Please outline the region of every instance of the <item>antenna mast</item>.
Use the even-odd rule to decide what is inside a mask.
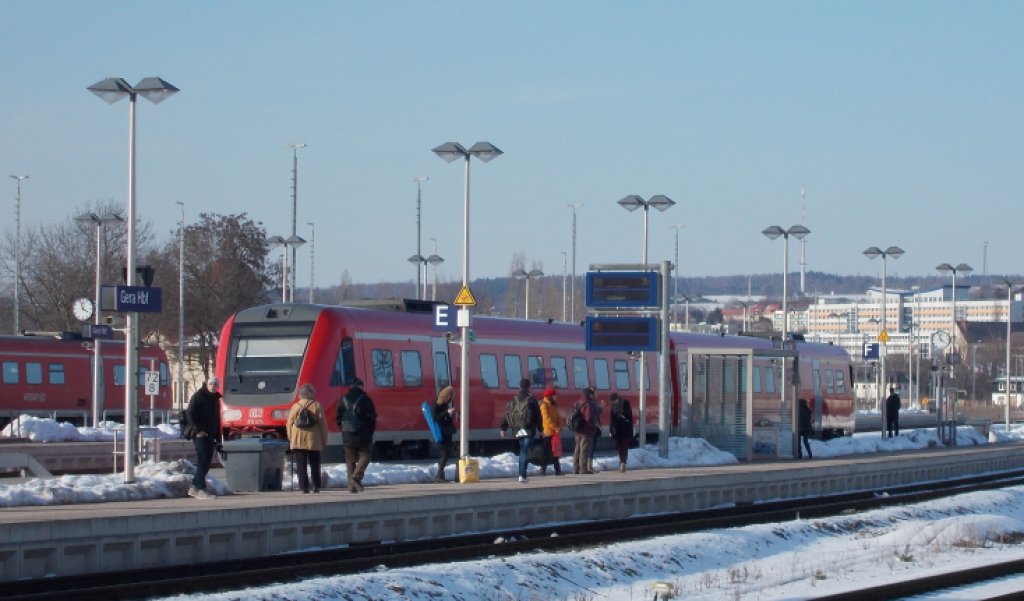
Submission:
[[[800,290],[802,296],[805,292],[806,262],[806,236],[800,240],[801,247],[800,266]],[[806,213],[805,196],[805,184],[802,184],[801,189],[801,217],[800,224],[806,226],[805,213]]]

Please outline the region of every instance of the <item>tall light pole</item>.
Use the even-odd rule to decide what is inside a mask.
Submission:
[[[664,195],[656,195],[645,201],[640,195],[628,195],[619,200],[618,204],[630,212],[642,208],[644,216],[643,229],[642,262],[645,270],[647,269],[648,259],[648,222],[649,210],[652,206],[660,212],[664,212],[676,203]],[[647,410],[646,387],[646,352],[641,351],[639,357],[638,390],[639,421],[638,434],[641,446],[646,444],[646,424]],[[669,349],[661,349],[664,354]]]
[[[528,272],[523,269],[519,269],[511,273],[517,279],[525,279],[525,292],[526,296],[525,301],[524,319],[529,319],[530,317],[529,307],[530,299],[530,280],[545,275],[541,270],[535,268]]]
[[[15,257],[14,296],[14,304],[13,333],[16,335],[20,333],[20,273],[21,269],[20,262],[21,255],[20,234],[21,181],[29,178],[29,175],[11,175],[10,177],[17,181],[16,204],[15,208],[16,226]]]
[[[951,347],[955,353],[957,349],[956,342],[957,330],[956,299],[957,290],[956,283],[957,272],[966,275],[972,272],[973,268],[965,263],[961,263],[955,267],[946,262],[936,266],[936,270],[943,274],[952,273],[952,320],[951,343]]]
[[[185,222],[184,201],[175,201],[180,207],[178,285],[179,283],[178,308],[178,362],[177,387],[178,391],[177,398],[177,408],[179,412],[185,407],[184,374],[184,289],[184,236]]]
[[[445,161],[450,163],[460,158],[464,159],[464,196],[462,289],[468,291],[469,277],[469,222],[470,196],[469,192],[470,172],[470,158],[474,156],[485,163],[502,154],[501,150],[488,142],[477,142],[468,150],[458,143],[447,142],[431,150]],[[470,327],[469,308],[460,309],[459,323],[461,338],[460,366],[461,372],[460,383],[460,457],[469,456],[469,376],[468,372],[469,358],[469,331]]]
[[[682,224],[671,225],[670,227],[675,230],[675,261],[676,269],[675,276],[673,279],[674,286],[673,291],[673,322],[678,324],[678,309],[676,299],[678,299],[679,267],[679,231],[686,226]]]
[[[417,275],[416,293],[420,299],[426,299],[426,288],[425,275],[427,260],[422,254],[421,243],[421,191],[422,182],[430,180],[428,176],[411,177],[410,180],[416,182],[417,188],[416,211],[416,239],[417,243],[416,248],[416,254],[408,259],[416,265]]]
[[[882,417],[882,439],[887,436],[887,411],[883,404],[882,399],[886,398],[885,390],[888,383],[886,367],[888,333],[887,332],[887,308],[886,304],[888,291],[886,282],[887,258],[897,259],[904,254],[904,250],[896,246],[890,246],[884,251],[875,246],[871,246],[862,253],[872,260],[880,256],[882,260],[882,286],[881,309],[881,328],[878,340],[882,345],[883,349],[879,357],[881,388],[876,401]]]
[[[562,295],[563,299],[562,312],[562,321],[565,322],[567,317],[567,252],[562,251],[563,262]]]
[[[1007,301],[1008,299],[1007,314],[1006,345],[1006,366],[1005,370],[1006,384],[1006,401],[1004,414],[1005,420],[1005,432],[1009,433],[1010,425],[1011,378],[1011,348],[1012,320],[1013,314],[1012,310],[1013,296],[1015,289],[1019,289],[1022,285],[1001,277],[999,281],[1006,285],[1007,289]]]
[[[314,300],[315,274],[315,224],[312,222],[305,223],[310,226],[311,230],[310,247],[310,285],[308,299],[309,304],[313,304]]]
[[[799,240],[805,238],[811,231],[803,225],[798,224],[790,227],[788,230],[776,225],[770,226],[762,231],[761,233],[773,241],[782,235],[784,239],[783,293],[782,303],[783,307],[783,311],[782,336],[784,340],[788,338],[789,333],[788,312],[788,241],[791,236]]]
[[[910,331],[910,344],[908,356],[909,360],[910,407],[917,407],[916,392],[915,368],[917,367],[914,353],[916,344],[916,337],[919,330],[918,321],[920,317],[919,302],[920,288],[917,284],[911,287],[914,293],[914,311]],[[916,368],[917,374],[916,378],[920,379],[920,370]]]
[[[267,238],[266,243],[272,247],[283,246],[282,271],[282,303],[287,303],[294,302],[294,274],[295,270],[294,265],[290,265],[288,259],[288,252],[290,247],[294,258],[296,248],[306,243],[305,239],[298,236],[292,236],[286,239],[280,236],[276,235]]]
[[[577,261],[576,260],[577,216],[576,211],[584,205],[581,203],[569,203],[567,206],[572,209],[571,232],[572,256],[571,254],[572,276],[570,284],[571,294],[569,303],[570,309],[570,322],[575,322],[576,293],[575,293],[577,273],[576,268]]]
[[[296,285],[297,257],[297,247],[305,243],[305,241],[297,236],[297,184],[298,180],[297,173],[297,151],[308,146],[304,143],[289,143],[284,146],[293,150],[292,205],[292,218],[291,237],[287,240],[291,249],[291,273],[289,281],[289,285],[291,290],[291,301],[294,302],[294,292]],[[300,244],[296,240],[302,240]]]
[[[118,215],[109,213],[99,217],[93,213],[86,213],[75,218],[81,224],[95,226],[96,248],[94,299],[94,323],[100,325],[100,303],[103,244],[103,227],[108,224],[119,223],[125,221]],[[99,428],[100,406],[100,385],[102,370],[102,356],[101,351],[102,339],[94,338],[93,343],[94,358],[92,368],[92,428]]]
[[[427,257],[426,258],[426,263],[433,267],[432,291],[431,296],[431,300],[436,300],[437,288],[437,266],[444,262],[444,259],[437,254],[437,243],[436,238],[429,238],[433,241],[434,247],[434,253]],[[424,280],[424,291],[427,283]]]
[[[136,251],[135,228],[136,224],[135,131],[136,98],[140,94],[156,105],[180,90],[159,77],[146,77],[133,87],[121,78],[107,78],[87,88],[110,105],[125,97],[129,97],[129,166],[127,227],[128,231],[126,270],[128,283],[134,286],[136,275]],[[137,326],[138,313],[130,312],[126,315],[125,338],[125,461],[124,482],[134,483],[135,428],[134,419],[137,411],[138,381]]]

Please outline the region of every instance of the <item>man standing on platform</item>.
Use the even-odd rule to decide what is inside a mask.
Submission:
[[[899,436],[899,413],[901,406],[901,399],[896,392],[894,387],[890,386],[889,391],[889,395],[886,399],[885,406],[887,426],[887,435],[890,439],[895,436]]]
[[[220,439],[221,428],[219,403],[222,396],[219,392],[219,380],[212,376],[190,399],[186,412],[187,422],[194,432],[193,440],[197,455],[196,468],[192,485],[188,492],[189,496],[202,499],[214,498],[217,496],[206,491],[206,477],[210,469],[215,449]]]

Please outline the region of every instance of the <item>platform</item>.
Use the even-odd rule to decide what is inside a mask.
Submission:
[[[157,500],[0,509],[0,581],[119,570],[271,555],[312,548],[385,540],[408,540],[566,521],[609,519],[641,514],[695,510],[724,505],[829,494],[851,490],[891,486],[1024,467],[1024,443],[854,456],[831,459],[598,473],[594,475],[533,477],[524,485],[509,477],[470,484],[410,484],[373,486],[358,494],[328,488],[316,496],[290,492],[243,493],[206,500],[188,498],[182,482],[181,498]]]

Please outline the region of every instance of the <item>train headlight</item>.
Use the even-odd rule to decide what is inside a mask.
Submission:
[[[241,420],[242,416],[242,412],[239,410],[227,410],[222,412],[222,421],[237,421]]]
[[[271,416],[273,420],[286,420],[290,411],[291,410],[287,410],[279,409],[273,411]]]

